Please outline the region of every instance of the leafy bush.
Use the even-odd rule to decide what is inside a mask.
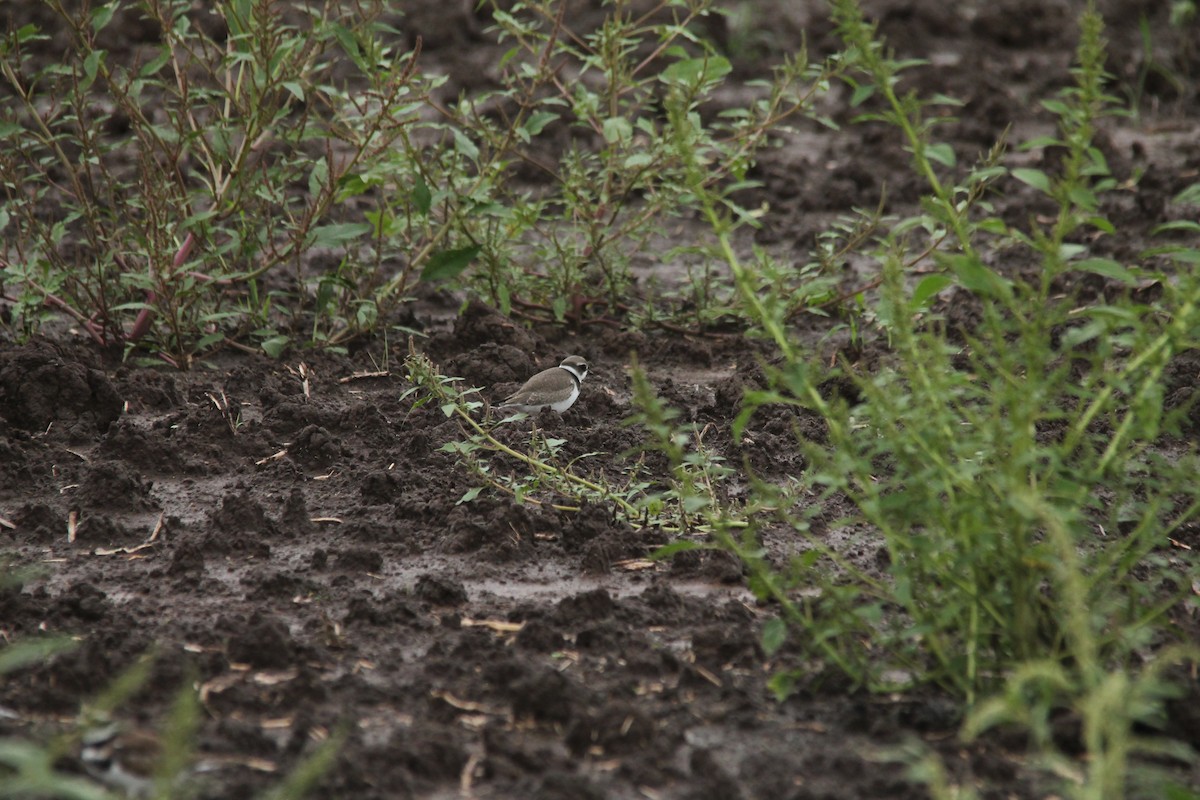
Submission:
[[[6,198],[0,217],[5,236],[0,282],[19,288],[18,325],[27,333],[37,328],[44,307],[69,314],[97,343],[145,344],[179,367],[214,346],[251,339],[276,354],[289,340],[275,330],[276,314],[314,314],[313,339],[335,342],[375,324],[379,304],[403,294],[410,270],[384,282],[382,236],[365,221],[345,222],[335,213],[352,183],[394,149],[409,150],[412,130],[432,82],[415,73],[416,52],[397,53],[385,42],[390,31],[377,21],[382,3],[368,13],[250,0],[220,3],[209,16],[178,0],[152,0],[85,6],[45,0],[45,6],[65,23],[74,41],[65,58],[48,63],[40,49],[46,37],[31,23],[4,38],[2,75],[16,101],[4,104],[0,124],[7,145],[0,152],[0,177]],[[102,46],[109,28],[140,18],[152,39],[131,63],[118,63]],[[303,262],[312,250],[345,251],[340,265],[311,279]]]

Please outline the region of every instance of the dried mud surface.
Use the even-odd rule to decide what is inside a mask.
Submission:
[[[224,761],[198,788],[202,797],[250,797],[312,749],[314,734],[348,724],[349,738],[317,795],[352,798],[916,798],[927,793],[879,753],[917,737],[941,753],[955,778],[990,798],[1043,797],[1047,790],[1024,764],[1023,742],[996,738],[965,747],[956,740],[956,705],[936,694],[898,699],[861,695],[828,678],[777,704],[766,685],[778,662],[763,656],[759,629],[773,612],[752,602],[737,564],[715,554],[646,565],[640,560],[665,541],[616,521],[605,507],[566,513],[488,493],[459,506],[473,479],[439,448],[460,433],[437,409],[410,407],[392,348],[391,375],[354,378],[382,363],[384,342],[365,342],[347,356],[312,353],[277,361],[231,354],[191,373],[124,366],[67,334],[22,344],[0,337],[0,519],[0,546],[41,573],[0,592],[0,633],[11,639],[47,631],[77,636],[76,650],[11,676],[0,685],[0,734],[53,729],[151,647],[159,654],[150,680],[121,713],[131,722],[157,725],[185,678],[202,685],[201,755]],[[527,329],[473,303],[458,317],[459,298],[430,294],[413,315],[428,335],[421,345],[444,369],[497,398],[530,373],[572,352],[588,356],[594,368],[577,405],[561,418],[543,413],[537,425],[566,441],[565,457],[598,452],[587,463],[615,477],[639,433],[620,424],[630,411],[624,365],[635,350],[664,399],[707,427],[710,447],[779,480],[804,467],[790,440],[794,425],[819,438],[819,423],[779,411],[757,415],[746,448],[734,447],[728,431],[743,387],[755,381],[760,348],[740,335],[696,337],[595,326]],[[959,97],[966,105],[944,135],[960,148],[986,148],[1010,121],[1021,138],[1053,130],[1035,102],[1068,82],[1076,4],[1002,0],[986,4],[870,2],[867,7],[900,55],[930,58],[935,65],[915,72],[919,89]],[[830,216],[873,205],[885,183],[892,212],[913,208],[919,191],[889,130],[849,125],[836,134],[814,128],[764,155],[755,175],[771,210],[758,241],[801,258]],[[1095,242],[1097,254],[1129,259],[1152,227],[1169,218],[1169,198],[1198,178],[1200,113],[1195,100],[1152,85],[1158,114],[1110,122],[1099,140],[1119,181],[1140,173],[1136,190],[1114,193],[1109,215],[1120,219],[1125,238]],[[403,29],[422,34],[426,63],[443,67],[467,88],[484,79],[498,54],[477,35],[479,23],[417,3]],[[833,46],[819,3],[764,3],[754,47],[783,51],[805,33],[816,48]],[[1138,3],[1106,3],[1116,76],[1136,77]],[[999,212],[1021,221],[1043,210],[1035,192],[1013,186]],[[1180,363],[1169,390],[1181,403],[1194,393],[1197,371]],[[1173,724],[1199,738],[1198,721],[1181,709]],[[864,564],[878,557],[871,544],[851,543]],[[1152,18],[1161,43],[1173,41],[1163,19]],[[1013,153],[1009,163],[1035,163],[1040,155]],[[813,347],[822,345],[820,322],[811,325]],[[747,76],[758,66],[745,58],[736,67]],[[767,541],[774,554],[786,553],[787,542]]]

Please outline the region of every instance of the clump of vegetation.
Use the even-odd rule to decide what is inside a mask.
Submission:
[[[802,537],[808,550],[788,570],[757,581],[764,599],[805,586],[805,597],[781,603],[780,622],[767,628],[769,653],[791,636],[822,661],[872,690],[896,690],[934,682],[964,698],[969,737],[1003,722],[1026,726],[1050,767],[1072,777],[1074,797],[1121,797],[1137,751],[1195,758],[1186,744],[1159,741],[1138,731],[1154,728],[1174,687],[1172,666],[1199,655],[1171,634],[1171,615],[1193,601],[1189,579],[1166,566],[1170,535],[1200,513],[1195,452],[1170,445],[1184,411],[1164,408],[1163,371],[1174,356],[1198,345],[1200,285],[1190,267],[1200,252],[1189,247],[1160,248],[1133,265],[1090,255],[1083,234],[1120,236],[1119,227],[1101,215],[1100,197],[1116,185],[1093,139],[1098,121],[1115,107],[1105,92],[1103,22],[1090,6],[1082,16],[1074,84],[1043,105],[1059,118],[1057,135],[1024,144],[1062,152],[1060,170],[1017,169],[1010,176],[1051,198],[1058,214],[1022,228],[988,216],[982,188],[1003,179],[1002,142],[974,168],[960,173],[953,149],[935,140],[925,101],[897,89],[905,64],[891,58],[853,0],[833,3],[855,99],[876,101],[865,117],[892,125],[929,190],[920,216],[898,222],[860,250],[879,266],[881,291],[872,316],[891,344],[888,367],[863,375],[847,364],[833,370],[854,383],[861,400],[829,398],[821,389],[831,372],[805,360],[786,327],[786,298],[760,291],[759,264],[740,260],[729,243],[733,220],[712,202],[704,205],[746,308],[780,353],[780,363],[766,367],[771,389],[747,393],[738,431],[762,407],[781,403],[818,413],[827,424],[828,442],[797,441],[812,464],[798,486],[759,492],[762,506],[777,509],[773,521],[753,515],[751,526],[786,525]],[[849,500],[880,538],[887,557],[884,577],[867,574],[809,531],[801,499],[812,495]],[[1046,720],[1064,711],[1080,718],[1088,759],[1082,764],[1059,755]],[[974,330],[956,331],[930,310],[930,298],[945,288],[976,308],[981,322]],[[1099,274],[1114,290],[1086,304],[1058,289],[1066,275]],[[986,264],[983,244],[1024,249],[1034,266],[1014,274]],[[943,270],[918,282],[909,281],[908,266],[931,254]],[[775,688],[786,695],[811,677],[811,671],[778,674]],[[715,539],[761,569],[752,542]],[[1163,291],[1156,301],[1137,290],[1151,285]],[[1166,270],[1150,270],[1150,257],[1165,258]]]
[[[29,336],[50,313],[66,314],[95,341],[148,351],[182,368],[216,347],[258,347],[275,356],[292,344],[338,347],[379,325],[423,281],[459,280],[509,313],[546,320],[646,312],[628,300],[630,258],[655,235],[664,219],[694,210],[698,196],[685,178],[697,158],[708,166],[702,187],[744,220],[752,216],[731,201],[758,149],[837,74],[837,62],[811,66],[803,53],[779,66],[755,102],[706,119],[701,112],[730,73],[730,65],[694,28],[713,9],[711,0],[671,0],[640,16],[619,2],[590,33],[570,30],[562,5],[546,0],[490,8],[499,37],[514,44],[499,68],[500,89],[444,104],[435,95],[445,81],[420,72],[420,47],[401,49],[398,34],[380,21],[385,3],[280,4],[261,0],[222,3],[206,14],[179,0],[110,3],[94,8],[43,0],[73,35],[67,60],[46,62],[44,34],[32,24],[11,32],[0,43],[4,58],[0,76],[16,100],[0,111],[0,130],[11,144],[0,155],[2,186],[0,280],[16,305],[16,329]],[[139,17],[154,33],[135,63],[121,63],[103,47],[110,27]],[[716,289],[707,282],[697,296],[701,320],[717,305]],[[514,178],[518,166],[538,170],[545,179],[535,191]]]
[[[406,376],[412,386],[401,398],[410,400],[413,410],[436,403],[442,413],[456,422],[462,434],[462,439],[444,444],[440,450],[456,457],[480,482],[464,494],[459,503],[472,501],[487,487],[512,496],[516,501],[540,504],[539,494],[570,498],[578,502],[612,502],[627,516],[636,517],[640,512],[624,498],[636,492],[636,488],[614,489],[580,474],[574,465],[593,454],[585,454],[565,463],[558,455],[564,440],[546,436],[534,426],[524,449],[517,449],[503,442],[497,434],[496,426],[527,419],[528,415],[519,413],[497,420],[487,417],[481,421],[475,418],[487,406],[478,396],[478,388],[460,388],[461,379],[444,375],[426,355],[417,351],[410,341],[410,352],[405,360]],[[494,457],[506,458],[520,467],[522,471],[492,469]],[[577,506],[560,505],[554,506],[563,510],[579,510]]]
[[[5,104],[0,123],[7,144],[0,155],[0,180],[6,196],[0,219],[5,239],[0,279],[17,300],[16,326],[28,335],[49,311],[66,313],[98,343],[140,346],[181,367],[216,346],[257,344],[275,355],[290,339],[276,328],[282,318],[312,319],[312,339],[330,344],[374,325],[380,303],[401,298],[408,280],[391,278],[388,243],[364,220],[343,222],[336,213],[356,178],[394,149],[405,149],[428,92],[436,83],[416,74],[416,51],[397,53],[384,41],[388,30],[377,21],[380,3],[367,15],[342,13],[331,4],[316,12],[259,0],[235,0],[202,13],[177,0],[78,5],[46,0],[45,6],[65,24],[73,40],[64,60],[44,58],[45,35],[33,24],[8,33],[2,43],[2,77],[15,102]],[[118,62],[103,46],[108,29],[140,19],[153,38],[133,63]],[[337,252],[337,267],[313,276],[303,267],[313,250]],[[375,291],[386,282],[393,294]]]
[[[506,170],[519,161],[548,178],[548,189],[530,190],[517,181],[497,181],[492,205],[464,220],[482,251],[470,283],[503,311],[537,319],[558,319],[652,311],[629,305],[630,259],[658,234],[665,219],[691,214],[699,198],[687,179],[690,163],[699,158],[707,167],[703,185],[741,218],[752,216],[732,201],[757,153],[791,116],[810,112],[811,98],[826,87],[838,64],[810,64],[803,51],[781,63],[761,86],[760,99],[709,118],[707,110],[732,67],[696,27],[717,10],[712,0],[674,0],[636,11],[628,2],[614,2],[592,31],[573,31],[565,20],[566,5],[545,0],[512,5],[489,4],[502,40],[514,43],[502,65],[503,90],[459,103],[452,113],[455,124],[481,138],[480,170]],[[537,138],[566,137],[570,143],[547,154]],[[706,314],[717,298],[703,292],[699,297]],[[479,113],[484,104],[503,110],[493,116]],[[514,239],[525,246],[514,252]]]

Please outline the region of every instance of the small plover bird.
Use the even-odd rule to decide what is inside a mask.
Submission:
[[[87,731],[82,738],[80,759],[90,775],[110,787],[116,789],[128,797],[141,798],[150,796],[154,790],[153,769],[160,755],[161,746],[156,736],[148,732],[137,730],[123,730],[116,722],[103,727]]]
[[[559,366],[545,370],[534,375],[519,389],[500,404],[498,408],[530,413],[534,413],[547,406],[560,413],[564,412],[573,405],[579,396],[581,383],[588,373],[588,362],[580,356],[572,355],[564,359]]]
[[[128,727],[116,721],[83,731],[81,739],[79,758],[88,774],[94,779],[127,798],[146,798],[155,795],[155,772],[164,756],[163,743],[156,732],[149,729]],[[187,765],[173,778],[174,788],[194,788],[194,782],[204,773],[212,772],[221,768],[221,762],[213,759],[194,759],[189,751]]]

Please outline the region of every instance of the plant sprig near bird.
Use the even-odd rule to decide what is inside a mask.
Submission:
[[[468,490],[458,502],[470,502],[488,487],[513,496],[519,502],[541,503],[539,496],[575,498],[577,502],[612,502],[631,518],[639,515],[638,509],[626,498],[632,493],[580,475],[574,464],[596,454],[586,454],[564,464],[558,456],[559,441],[545,436],[532,424],[525,449],[518,449],[502,442],[495,429],[498,421],[489,414],[477,419],[482,412],[490,411],[490,403],[481,398],[479,387],[460,387],[461,379],[443,374],[430,358],[417,350],[410,340],[409,353],[405,360],[406,377],[411,386],[402,396],[415,409],[435,403],[444,415],[455,420],[463,434],[463,439],[443,444],[441,450],[451,454],[479,480],[479,484]],[[505,458],[520,466],[520,471],[495,469],[493,465],[493,457]],[[516,415],[498,422],[526,419],[527,412],[515,408]],[[548,500],[554,507],[566,510],[578,510],[578,506],[567,506]],[[525,385],[507,401],[522,396],[529,387]],[[553,398],[542,407],[550,407]]]
[[[668,457],[669,476],[649,470],[636,451],[624,453],[586,452],[567,458],[561,449],[567,440],[548,436],[537,424],[536,412],[549,409],[570,417],[570,404],[555,410],[555,397],[534,391],[558,373],[588,374],[582,358],[570,355],[563,363],[535,375],[511,396],[492,404],[486,387],[461,387],[462,379],[447,375],[411,342],[405,362],[406,380],[412,385],[401,397],[415,410],[435,403],[443,415],[456,421],[463,437],[441,445],[477,481],[458,501],[469,503],[485,491],[498,491],[521,503],[547,504],[562,511],[578,511],[584,503],[610,504],[615,514],[636,529],[650,528],[674,534],[705,535],[745,529],[744,509],[727,499],[721,485],[733,472],[720,464],[722,457],[704,448],[702,434],[677,432],[668,424],[675,416],[655,400],[645,375],[635,364],[632,374],[639,399],[661,412],[656,415],[647,410],[635,420],[651,434],[666,435],[675,443]],[[564,387],[568,392],[573,378],[567,378]],[[522,445],[508,443],[516,437]],[[645,450],[658,449],[652,442]],[[694,441],[696,453],[687,444]]]

